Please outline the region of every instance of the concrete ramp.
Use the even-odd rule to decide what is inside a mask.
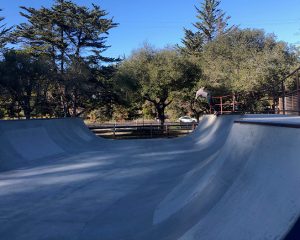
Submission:
[[[203,215],[197,223],[179,239],[282,239],[298,218],[300,211],[300,195],[297,189],[300,183],[300,177],[299,173],[300,167],[299,156],[300,152],[299,148],[300,134],[291,128],[279,128],[271,126],[244,125],[236,124],[231,134],[230,139],[224,147],[224,151],[217,160],[222,162],[219,167],[214,167],[209,177],[205,176],[201,183],[207,183],[206,188],[197,183],[197,191],[198,200],[194,207],[200,208],[207,197],[213,207],[207,214]],[[204,209],[207,211],[207,204]],[[192,183],[190,187],[195,187]],[[211,230],[212,225],[215,230]]]
[[[0,121],[0,170],[14,169],[23,166],[25,167],[38,159],[44,159],[57,156],[62,156],[79,152],[86,151],[91,148],[96,144],[99,147],[101,140],[91,133],[80,119],[44,119],[42,120],[38,120]]]
[[[298,189],[300,185],[300,118],[263,115],[245,115],[243,116],[204,116],[199,126],[191,135],[176,139],[112,141],[95,137],[79,119],[66,119],[19,121],[0,121],[0,233],[1,239],[33,240],[37,239],[119,240],[162,239],[167,240],[218,239],[284,239],[299,217],[300,211],[300,193]]]

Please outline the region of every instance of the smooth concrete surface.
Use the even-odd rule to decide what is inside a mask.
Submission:
[[[164,239],[168,240],[211,239],[284,239],[299,217],[300,209],[300,193],[298,189],[300,185],[300,129],[273,125],[261,125],[260,122],[269,123],[273,122],[300,124],[300,118],[292,118],[275,115],[231,115],[226,116],[204,116],[196,130],[188,136],[175,139],[133,140],[108,140],[96,137],[89,131],[80,119],[63,119],[19,121],[0,121],[0,239],[15,240],[59,240],[63,239],[82,240],[117,240]]]

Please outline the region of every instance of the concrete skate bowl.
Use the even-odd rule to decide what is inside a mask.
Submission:
[[[299,159],[300,127],[300,119],[274,116],[205,116],[196,131],[187,137],[171,140],[136,140],[120,141],[106,140],[96,137],[88,130],[80,119],[67,119],[16,121],[0,121],[0,239],[85,239],[89,240],[130,239],[268,239],[299,239],[294,227],[300,212],[300,163]]]

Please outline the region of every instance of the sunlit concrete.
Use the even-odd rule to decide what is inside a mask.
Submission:
[[[109,240],[172,239],[283,239],[300,215],[300,193],[297,189],[300,185],[300,129],[294,127],[300,124],[300,117],[291,118],[274,115],[237,115],[235,116],[204,116],[196,130],[188,136],[175,139],[131,140],[118,141],[98,138],[89,131],[80,119],[66,119],[19,121],[0,121],[0,239],[33,239]],[[262,123],[280,123],[280,126],[255,124]],[[285,127],[283,123],[293,124]]]

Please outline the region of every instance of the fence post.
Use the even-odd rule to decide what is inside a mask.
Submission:
[[[232,97],[233,101],[232,106],[232,111],[235,112],[235,95],[233,93]]]
[[[282,109],[283,107],[282,112],[283,110],[283,115],[287,114],[286,113],[285,104],[285,90],[284,81],[281,82],[282,94]]]
[[[166,135],[169,136],[169,129],[167,123],[166,126]]]
[[[293,112],[295,108],[294,107],[294,94],[292,94],[291,97],[291,108]]]
[[[220,104],[221,112],[221,116],[223,113],[223,97],[221,95],[220,100]]]
[[[114,139],[116,136],[116,122],[114,124],[113,133]]]

